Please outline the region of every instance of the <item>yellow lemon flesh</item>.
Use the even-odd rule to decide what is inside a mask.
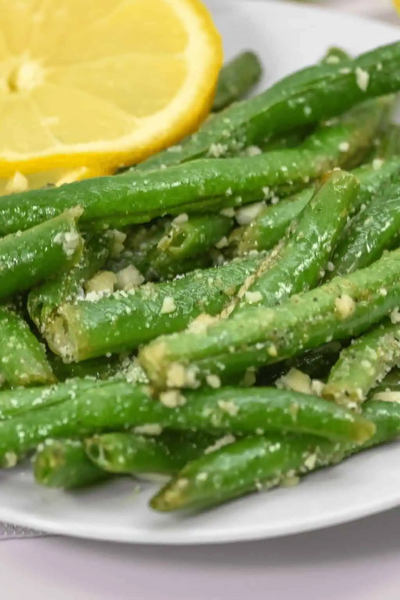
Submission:
[[[219,35],[207,10],[199,0],[0,0],[0,178],[7,181],[18,173],[28,174],[61,169],[94,168],[104,173],[123,165],[139,162],[160,149],[174,143],[196,128],[205,117],[210,107],[222,61],[222,49]]]

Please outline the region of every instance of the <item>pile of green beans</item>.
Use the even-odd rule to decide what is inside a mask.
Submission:
[[[0,206],[0,371],[0,467],[9,469],[31,456],[35,480],[42,486],[72,490],[101,483],[111,485],[115,477],[162,478],[165,483],[149,502],[154,511],[167,512],[184,509],[201,510],[256,491],[297,483],[307,473],[341,462],[355,454],[400,437],[400,197],[400,135],[391,121],[395,93],[400,91],[400,46],[399,42],[352,59],[338,47],[330,50],[320,63],[289,76],[259,95],[247,98],[263,75],[258,57],[250,51],[238,55],[222,69],[211,115],[195,134],[144,162],[116,175],[3,197]]]

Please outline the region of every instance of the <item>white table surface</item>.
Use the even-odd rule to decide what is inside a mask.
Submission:
[[[271,598],[278,600],[400,600],[400,508],[377,516],[353,523],[308,534],[261,542],[201,547],[146,547],[96,543],[56,537],[3,541],[0,545],[0,589],[5,600],[42,600],[46,597],[56,600],[252,600]],[[390,0],[322,0],[322,4],[344,11],[363,14],[393,22],[396,17]]]
[[[161,547],[129,546],[78,541],[66,538],[42,538],[34,540],[17,540],[0,543],[0,588],[4,599],[13,600],[121,600],[276,600],[400,600],[400,510],[397,509],[368,519],[312,533],[262,542],[200,547]]]

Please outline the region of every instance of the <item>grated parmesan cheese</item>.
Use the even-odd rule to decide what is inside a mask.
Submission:
[[[116,275],[117,285],[120,290],[128,290],[139,286],[146,280],[134,265],[130,265],[125,268],[119,271]]]
[[[182,224],[183,224],[189,221],[189,217],[188,214],[184,213],[182,213],[173,219],[172,223],[177,225]]]
[[[392,391],[387,391],[383,392],[380,392],[374,395],[374,399],[386,402],[400,402],[400,392]]]
[[[239,407],[232,401],[228,401],[220,400],[219,402],[218,400],[218,405],[221,409],[223,411],[227,413],[231,416],[235,416],[237,415],[239,411]]]
[[[252,304],[258,303],[262,301],[262,296],[261,292],[258,291],[254,292],[249,291],[245,293],[245,299],[247,303]]]
[[[221,382],[220,378],[216,375],[208,375],[206,378],[207,384],[214,389],[217,389],[221,387]]]
[[[60,232],[55,235],[53,242],[62,246],[63,251],[68,258],[72,258],[81,243],[81,237],[77,231],[71,231],[67,232]]]
[[[343,296],[336,298],[335,303],[335,307],[341,318],[345,319],[352,315],[354,311],[356,306],[354,300],[348,295],[344,294]]]
[[[217,440],[214,444],[213,444],[204,450],[204,454],[208,454],[216,451],[220,449],[225,446],[235,442],[236,438],[231,434],[229,434]]]
[[[364,92],[366,92],[369,84],[370,78],[370,76],[368,72],[358,67],[355,70],[355,75],[357,84],[360,89]]]
[[[117,284],[117,276],[113,272],[109,271],[103,271],[98,273],[87,282],[85,286],[86,292],[88,294],[95,294],[99,292],[112,293],[114,292],[115,285]]]
[[[169,408],[175,408],[179,406],[182,406],[186,404],[186,399],[179,391],[175,390],[172,390],[161,393],[159,397],[162,404]]]
[[[173,297],[168,296],[164,298],[161,310],[160,309],[160,314],[170,314],[176,311],[176,305],[174,300]]]
[[[236,219],[239,225],[247,225],[253,222],[256,217],[258,216],[265,206],[265,202],[258,202],[237,210],[236,215]]]

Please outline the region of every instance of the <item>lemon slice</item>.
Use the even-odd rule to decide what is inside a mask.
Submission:
[[[0,178],[11,178],[17,171],[26,174],[63,168],[70,169],[100,165],[107,170],[140,161],[162,148],[174,143],[196,128],[206,115],[211,104],[222,60],[222,50],[220,37],[207,10],[199,0],[0,0]]]

